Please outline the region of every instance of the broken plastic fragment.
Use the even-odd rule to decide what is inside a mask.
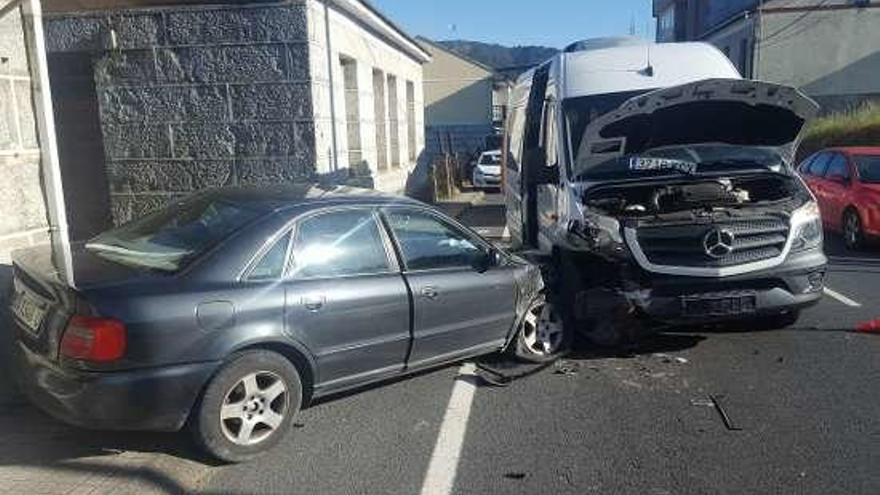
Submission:
[[[864,322],[857,325],[856,331],[862,333],[880,333],[880,319],[875,319],[875,320]]]

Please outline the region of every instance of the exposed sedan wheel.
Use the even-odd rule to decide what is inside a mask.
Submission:
[[[544,297],[540,297],[533,302],[520,323],[512,349],[516,357],[529,362],[543,363],[555,360],[568,350],[571,340],[571,334],[567,329],[562,316],[554,307],[554,305],[546,301]]]
[[[864,243],[864,235],[860,218],[858,214],[855,210],[850,209],[844,213],[843,222],[843,234],[845,243],[847,248],[853,250],[858,250],[862,248]]]
[[[248,460],[278,444],[290,430],[292,421],[301,406],[302,388],[300,377],[295,367],[283,357],[271,351],[248,351],[235,356],[210,382],[196,410],[192,430],[195,440],[206,452],[223,461],[235,463]]]

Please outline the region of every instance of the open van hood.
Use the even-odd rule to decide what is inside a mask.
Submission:
[[[780,148],[783,157],[790,158],[805,123],[817,113],[818,105],[796,88],[764,82],[734,79],[709,79],[658,90],[632,98],[616,109],[597,118],[587,126],[574,159],[575,177],[611,159],[640,154],[648,150],[665,146],[714,143]]]

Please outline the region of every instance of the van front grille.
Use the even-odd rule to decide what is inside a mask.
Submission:
[[[690,224],[640,227],[637,231],[637,241],[641,250],[651,264],[666,266],[721,268],[751,263],[775,258],[782,255],[789,235],[789,225],[787,219],[771,217],[760,217],[747,219],[705,224]]]

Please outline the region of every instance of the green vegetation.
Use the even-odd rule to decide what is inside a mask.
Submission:
[[[798,161],[819,150],[830,147],[849,146],[880,146],[880,102],[866,104],[849,112],[833,114],[816,120],[806,130],[804,138],[798,151]]]

